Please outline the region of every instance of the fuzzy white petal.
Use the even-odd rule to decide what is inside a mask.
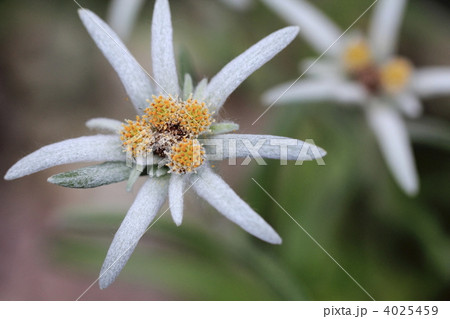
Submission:
[[[172,217],[176,225],[179,226],[181,225],[183,216],[183,202],[184,180],[184,176],[176,174],[171,174],[169,189],[169,203]]]
[[[309,58],[302,60],[299,66],[299,70],[301,74],[305,72],[305,74],[310,78],[324,79],[331,80],[344,80],[346,77],[346,72],[343,67],[340,63],[336,63],[336,60],[327,58],[323,58],[317,61],[317,58]]]
[[[369,34],[369,38],[372,49],[376,57],[380,62],[392,56],[396,50],[398,37],[406,5],[407,0],[379,0],[376,5],[374,14],[372,18]]]
[[[413,118],[417,118],[421,115],[423,110],[421,102],[419,98],[414,94],[410,92],[402,92],[404,93],[397,94],[394,98],[398,106],[403,113],[409,117]]]
[[[112,0],[109,8],[108,15],[108,20],[111,26],[123,40],[128,38],[135,23],[138,14],[144,3],[144,0]]]
[[[122,122],[114,119],[102,118],[94,118],[87,121],[86,124],[87,127],[92,130],[102,131],[104,132],[116,134],[120,132],[123,128],[122,124],[124,123]]]
[[[413,90],[422,97],[427,97],[443,95],[450,95],[450,67],[430,67],[417,70],[413,73],[412,84]]]
[[[152,23],[152,61],[154,78],[157,84],[156,91],[164,95],[169,94],[173,96],[178,96],[180,91],[174,53],[171,17],[170,9],[168,0],[157,0],[155,4]]]
[[[242,54],[226,65],[216,76],[212,78],[206,90],[206,101],[210,103],[210,107],[212,111],[216,111],[220,109],[230,94],[246,79],[254,72],[270,60],[290,43],[294,39],[298,32],[298,27],[287,27],[271,34],[254,45]]]
[[[338,54],[340,46],[337,42],[331,49],[330,46],[341,36],[342,32],[331,20],[320,12],[317,8],[303,0],[262,0],[270,7],[289,23],[300,26],[301,29],[300,36],[305,37],[308,42],[320,53],[321,53],[329,49],[328,54]]]
[[[82,162],[109,161],[125,161],[125,155],[122,150],[120,139],[117,135],[96,135],[71,139],[45,146],[21,159],[9,169],[5,177],[6,180],[16,179],[54,166],[73,163]]]
[[[335,80],[307,80],[303,81],[299,81],[291,87],[292,83],[282,84],[266,92],[262,97],[264,104],[270,105],[276,101],[276,104],[303,102],[326,101],[337,102],[341,103],[362,104],[367,100],[368,95],[365,89],[360,85],[356,83],[346,81],[346,82]]]
[[[198,195],[207,201],[211,205],[227,218],[241,227],[247,232],[260,239],[273,244],[281,244],[282,240],[269,224],[260,216],[246,203],[225,183],[221,177],[214,173],[205,165],[198,171],[198,181],[195,175],[192,176],[197,180],[193,185]]]
[[[108,25],[92,12],[86,9],[80,9],[79,14],[82,21],[92,38],[108,60],[117,73],[123,84],[125,89],[137,111],[140,113],[148,106],[146,100],[152,97],[153,91],[149,77],[144,70],[127,49],[113,30]]]
[[[367,117],[370,125],[375,134],[382,152],[389,167],[393,175],[401,187],[407,194],[412,195],[417,194],[419,187],[418,178],[412,148],[409,140],[408,133],[403,120],[400,116],[398,112],[389,105],[385,105],[379,100],[373,102],[367,110]]]
[[[257,152],[261,158],[276,159],[280,159],[284,156],[286,160],[293,160],[306,161],[324,157],[326,155],[326,151],[314,145],[298,140],[284,137],[267,135],[237,134],[225,134],[221,135],[217,135],[200,141],[204,145],[208,159],[213,160],[221,160],[229,158],[241,158],[253,156],[252,151]]]
[[[115,235],[104,262],[100,273],[99,284],[101,289],[106,288],[113,283],[131,256],[140,239],[144,234],[165,201],[167,196],[168,178],[149,178],[139,192],[133,204],[127,213],[123,221]]]

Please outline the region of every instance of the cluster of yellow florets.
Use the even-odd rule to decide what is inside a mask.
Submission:
[[[175,172],[179,174],[190,173],[203,164],[205,152],[203,148],[197,139],[183,139],[183,140],[172,146],[171,152],[169,153],[169,157],[170,161],[168,165],[172,172]]]
[[[190,136],[197,136],[207,130],[211,124],[211,116],[204,102],[200,102],[191,98],[185,101],[175,99],[171,97],[166,98],[161,96],[157,97],[153,96],[153,101],[149,101],[150,106],[144,110],[145,114],[143,117],[158,131],[165,131],[175,126]]]
[[[363,40],[359,40],[349,44],[344,54],[344,61],[347,68],[351,71],[357,71],[365,68],[372,63],[372,55],[369,46]]]
[[[136,158],[147,153],[153,152],[158,155],[166,158],[167,164],[171,171],[180,174],[191,172],[203,164],[205,151],[197,139],[200,134],[208,131],[212,122],[211,115],[205,103],[190,98],[185,101],[171,97],[153,96],[151,102],[149,99],[149,107],[145,109],[142,117],[137,116],[135,121],[128,120],[123,126],[121,133],[121,139],[123,143],[124,150]]]
[[[409,82],[412,75],[412,67],[411,63],[407,60],[402,58],[397,58],[392,60],[388,63],[384,65],[381,69],[380,73],[381,81],[385,90],[392,93],[397,93],[403,90],[403,89]]]
[[[211,116],[204,102],[199,102],[190,98],[184,104],[184,109],[180,110],[181,124],[182,129],[192,134],[197,136],[202,133],[206,131],[210,127],[211,123]]]
[[[166,98],[161,96],[157,97],[153,96],[153,101],[148,100],[151,106],[144,110],[145,115],[143,117],[153,128],[159,131],[165,131],[169,126],[173,125],[177,122],[178,114],[180,106],[178,101],[171,97]]]
[[[123,128],[120,137],[122,141],[124,149],[127,153],[132,154],[133,157],[136,158],[144,154],[149,151],[148,147],[152,138],[152,131],[147,125],[145,121],[138,116],[136,116],[136,121],[127,120],[126,123],[128,124],[122,124]]]
[[[382,65],[377,65],[373,58],[369,45],[364,40],[358,40],[349,45],[343,55],[344,63],[350,74],[354,76],[370,91],[376,93],[381,90],[387,93],[398,93],[405,89],[409,82],[411,77],[412,69],[411,63],[407,59],[397,58],[393,59]]]

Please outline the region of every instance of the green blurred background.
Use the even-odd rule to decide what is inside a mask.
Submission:
[[[330,104],[295,105],[271,109],[255,126],[251,125],[264,109],[259,97],[268,88],[298,77],[298,62],[315,54],[299,37],[288,48],[252,76],[230,97],[220,117],[240,123],[242,133],[276,134],[301,139],[311,138],[328,152],[324,167],[312,162],[299,166],[280,166],[278,161],[269,161],[267,166],[231,166],[223,163],[217,168],[226,181],[277,230],[283,239],[283,245],[272,246],[255,239],[224,218],[192,192],[188,192],[183,225],[176,228],[168,214],[162,217],[144,237],[116,283],[102,292],[95,284],[82,298],[87,300],[369,300],[368,296],[251,180],[256,179],[376,300],[450,300],[450,97],[425,101],[425,117],[411,124],[414,146],[422,192],[415,198],[406,197],[394,182],[361,113]],[[70,0],[21,1],[3,0],[0,4],[0,57],[1,171],[2,175],[18,159],[44,145],[64,139],[91,134],[83,123],[92,117],[133,118],[133,110],[116,75],[88,35],[78,18],[76,5]],[[13,182],[0,181],[0,300],[73,300],[82,294],[96,278],[113,236],[137,191],[127,194],[123,183],[92,190],[64,189],[45,182],[50,175],[84,165],[68,165],[36,174]],[[214,0],[171,1],[175,41],[180,70],[191,72],[196,80],[214,75],[226,63],[263,37],[286,24],[256,0],[248,11],[237,12]],[[450,10],[446,1],[411,0],[402,29],[400,51],[418,66],[450,65]],[[150,30],[153,1],[147,1],[127,46],[145,68],[150,69]],[[315,4],[346,29],[373,1],[369,0],[315,0]],[[81,4],[105,18],[108,2],[85,0]],[[369,12],[355,28],[365,29],[370,18]]]

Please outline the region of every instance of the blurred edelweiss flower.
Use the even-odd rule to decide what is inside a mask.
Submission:
[[[109,134],[80,137],[67,140],[44,147],[18,161],[6,174],[5,179],[12,180],[58,165],[79,162],[101,161],[105,163],[49,177],[49,181],[62,186],[78,188],[90,188],[127,180],[129,190],[138,177],[147,173],[148,177],[116,234],[110,247],[100,275],[100,288],[106,288],[113,282],[127,262],[138,242],[168,196],[173,221],[179,226],[182,221],[184,192],[193,187],[197,193],[226,217],[254,236],[273,244],[281,244],[280,236],[217,175],[209,167],[208,160],[235,157],[251,158],[255,150],[248,146],[258,145],[258,154],[262,157],[295,160],[310,160],[324,156],[325,152],[319,148],[297,140],[274,136],[225,134],[238,129],[238,125],[231,122],[215,123],[213,117],[231,93],[249,76],[287,46],[298,35],[298,27],[288,27],[273,33],[256,44],[225,66],[209,83],[205,78],[194,89],[190,75],[186,75],[183,88],[179,86],[173,50],[171,20],[168,0],[156,0],[152,29],[152,58],[154,86],[140,65],[132,56],[109,26],[87,8],[79,10],[80,17],[91,36],[118,74],[131,101],[139,114],[134,121],[129,120],[124,123],[112,119],[98,118],[86,122],[89,128],[105,131]],[[217,141],[223,142],[223,147],[207,148],[212,144],[218,146]],[[286,145],[285,153],[279,151],[281,145]],[[305,148],[311,152],[304,152]]]
[[[128,38],[135,23],[140,10],[141,10],[146,0],[112,0],[108,11],[108,20],[110,25],[123,40]],[[241,11],[249,8],[253,1],[251,0],[220,0],[220,1],[234,9]]]
[[[400,25],[406,4],[406,0],[378,0],[367,39],[358,33],[345,36],[340,39],[342,32],[336,25],[310,4],[302,0],[262,0],[289,22],[298,25],[302,28],[302,34],[319,53],[326,52],[323,58],[310,68],[312,61],[305,61],[301,68],[309,72],[309,79],[298,82],[291,87],[292,83],[281,85],[268,91],[264,96],[265,103],[282,103],[312,101],[332,101],[344,104],[354,104],[362,106],[366,114],[370,126],[374,132],[387,162],[395,178],[407,194],[413,195],[418,192],[419,184],[412,151],[406,127],[400,113],[412,118],[420,116],[422,108],[419,98],[450,93],[450,67],[433,67],[416,70],[408,59],[395,56],[395,52]]]
[[[108,21],[112,29],[123,39],[127,39],[131,33],[132,29],[134,26],[138,15],[140,11],[145,3],[145,0],[111,0],[108,11]]]

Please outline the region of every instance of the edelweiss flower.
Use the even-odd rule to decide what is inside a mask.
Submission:
[[[203,198],[226,217],[254,236],[273,244],[281,244],[280,236],[234,192],[224,181],[209,168],[208,159],[254,156],[255,149],[248,146],[258,145],[259,156],[270,158],[308,160],[326,155],[323,150],[296,140],[275,136],[224,134],[239,128],[232,122],[214,123],[213,114],[217,113],[229,95],[252,73],[272,58],[292,41],[298,33],[298,27],[288,27],[269,35],[228,64],[209,82],[204,78],[194,90],[190,76],[186,75],[183,88],[179,86],[173,50],[171,20],[168,0],[157,0],[155,5],[152,30],[152,54],[154,86],[143,69],[127,50],[118,37],[102,20],[89,10],[83,9],[79,12],[82,21],[95,42],[117,72],[138,114],[136,120],[123,122],[110,119],[98,118],[87,122],[87,127],[109,132],[109,134],[81,137],[46,146],[20,160],[7,172],[5,179],[12,180],[61,164],[98,161],[106,163],[52,176],[50,182],[68,187],[89,188],[127,180],[129,189],[138,177],[145,174],[144,168],[147,167],[148,177],[114,237],[101,271],[100,287],[105,288],[113,282],[127,262],[138,242],[168,196],[172,218],[178,226],[182,221],[184,192],[191,187]],[[281,153],[280,145],[287,145]],[[303,151],[312,146],[309,153]]]
[[[139,12],[142,8],[145,3],[145,0],[112,0],[108,11],[108,21],[114,31],[123,39],[127,39],[129,36],[136,21]],[[252,0],[219,0],[234,9],[242,11],[248,9],[252,3]]]
[[[401,20],[407,0],[378,0],[367,39],[358,34],[345,36],[338,41],[343,32],[331,21],[310,4],[301,0],[262,0],[290,23],[298,24],[302,29],[303,35],[319,53],[326,52],[325,57],[310,68],[312,61],[307,61],[302,66],[309,74],[309,79],[298,82],[291,87],[292,83],[281,85],[264,94],[264,101],[269,104],[279,99],[278,103],[313,101],[332,101],[344,104],[354,104],[362,106],[366,114],[370,126],[374,132],[386,160],[395,178],[406,193],[412,196],[418,192],[419,184],[413,155],[407,131],[401,114],[414,118],[421,114],[422,108],[419,98],[450,93],[450,67],[433,67],[421,69],[415,69],[410,61],[404,58],[395,56],[395,52]]]

